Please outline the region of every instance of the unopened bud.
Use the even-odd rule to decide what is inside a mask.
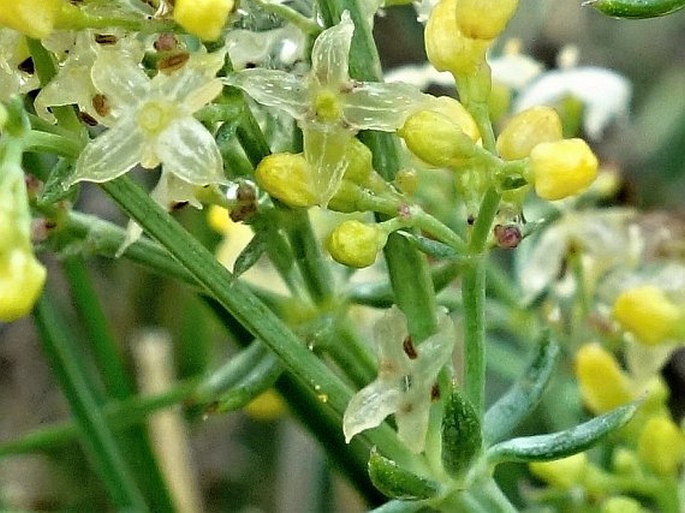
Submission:
[[[648,420],[638,441],[638,456],[656,473],[662,476],[675,475],[685,456],[685,438],[680,428],[669,418],[665,416],[658,416]]]
[[[629,378],[620,367],[613,355],[605,350],[598,344],[584,344],[576,354],[575,373],[579,383],[580,392],[584,402],[593,413],[604,413],[629,402],[633,399],[633,395]]]
[[[466,36],[474,39],[487,40],[493,39],[501,33],[515,12],[518,5],[518,0],[458,0],[456,3],[456,19],[459,30]]]
[[[311,169],[308,163],[301,154],[280,153],[265,157],[258,165],[255,174],[257,183],[273,197],[292,207],[310,207],[317,203],[317,196],[313,190]]]
[[[425,47],[428,58],[432,65],[439,71],[449,71],[456,75],[464,75],[473,74],[484,61],[487,49],[492,41],[483,39],[475,39],[465,36],[459,29],[456,22],[456,12],[457,0],[441,0],[432,10],[425,28]]]
[[[504,160],[516,160],[528,157],[534,147],[540,143],[558,141],[562,139],[562,125],[560,117],[554,109],[544,106],[536,106],[515,115],[506,125],[497,140],[497,152]]]
[[[347,220],[336,227],[327,240],[327,247],[332,257],[339,263],[352,267],[359,268],[368,267],[375,262],[378,252],[384,247],[387,240],[387,233],[376,224],[367,224],[354,220]]]
[[[569,139],[558,141],[540,143],[532,149],[530,156],[536,194],[543,199],[552,200],[559,200],[580,193],[590,185],[597,176],[598,162],[596,157],[587,144],[582,139]]]
[[[409,149],[419,158],[426,163],[436,167],[444,167],[457,166],[476,154],[476,148],[474,142],[462,129],[459,125],[443,114],[425,109],[410,116],[398,133],[405,141]]]

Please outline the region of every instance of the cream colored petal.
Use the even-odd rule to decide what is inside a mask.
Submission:
[[[136,165],[140,160],[144,145],[144,137],[138,130],[135,120],[131,116],[120,120],[117,124],[88,143],[77,160],[73,173],[69,178],[66,185],[70,186],[79,181],[87,181],[100,183],[112,180],[124,174]]]
[[[196,185],[205,185],[213,183],[226,183],[221,155],[214,139],[207,129],[198,121],[190,116],[173,121],[157,138],[155,145],[155,153],[163,165],[165,172],[170,173],[187,182]]]
[[[334,88],[349,82],[349,54],[353,33],[355,28],[348,11],[342,13],[340,23],[322,32],[314,43],[312,51],[312,73],[319,84]]]
[[[133,108],[150,94],[150,80],[139,65],[128,56],[117,52],[101,52],[91,70],[91,77],[96,89],[106,96],[116,108]]]
[[[343,95],[343,117],[351,126],[358,130],[365,129],[385,131],[393,131],[401,127],[409,114],[422,104],[428,102],[432,97],[422,93],[414,86],[402,83],[373,83],[369,82],[355,88],[349,93]]]
[[[376,380],[353,396],[348,405],[343,417],[343,430],[347,444],[357,434],[363,431],[377,427],[389,415],[397,410],[401,396],[400,388],[392,383]]]
[[[302,119],[310,113],[310,96],[305,79],[283,71],[259,69],[249,69],[232,74],[224,79],[225,84],[237,87],[243,90],[258,103],[283,110],[296,119]]]

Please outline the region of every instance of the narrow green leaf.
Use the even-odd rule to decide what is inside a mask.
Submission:
[[[511,439],[492,446],[486,453],[488,462],[493,465],[506,461],[523,462],[557,460],[584,451],[612,432],[623,426],[631,419],[639,405],[638,403],[632,403],[615,409],[601,416],[596,417],[589,421],[566,430],[550,434]]]
[[[557,362],[560,352],[558,344],[550,338],[550,334],[546,333],[536,350],[533,360],[525,372],[499,400],[489,408],[485,415],[484,420],[483,435],[487,446],[499,441],[511,434],[514,430],[537,405],[548,383]]]
[[[442,424],[442,450],[441,454],[443,467],[447,472],[456,477],[461,477],[471,464],[482,449],[482,438],[480,422],[476,411],[472,404],[460,390],[454,382],[451,391],[445,405]]]
[[[55,302],[49,296],[49,292],[45,292],[36,304],[35,317],[44,351],[68,402],[81,433],[83,442],[110,495],[111,499],[119,508],[139,512],[148,511],[145,502],[115,442],[112,432],[106,424],[92,392],[92,388],[78,363],[77,351],[72,346],[73,337],[69,332],[60,316],[54,308]]]
[[[255,234],[255,235],[241,252],[237,258],[234,265],[233,272],[234,279],[238,277],[255,265],[262,255],[265,253],[267,245],[264,232],[260,231]]]
[[[641,19],[658,17],[667,15],[675,12],[685,7],[685,0],[587,0],[581,5],[585,6],[589,5],[606,15],[619,18],[636,19]]]
[[[381,455],[374,446],[371,452],[368,464],[368,471],[372,482],[382,493],[390,498],[413,501],[431,498],[438,494],[440,486],[437,482],[418,475],[399,466],[396,462]]]
[[[47,180],[38,199],[39,205],[51,205],[66,198],[73,200],[78,193],[79,188],[78,186],[65,189],[63,185],[66,179],[71,173],[73,169],[73,161],[66,159],[60,159],[51,170]]]

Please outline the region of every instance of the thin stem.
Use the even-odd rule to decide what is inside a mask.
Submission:
[[[75,160],[79,155],[83,146],[80,141],[72,137],[67,137],[51,133],[32,130],[25,136],[25,150],[50,153],[66,157]]]
[[[94,352],[95,359],[108,392],[113,398],[122,399],[133,393],[133,386],[123,366],[122,358],[92,283],[85,267],[85,262],[81,256],[73,255],[63,260],[63,268],[69,283],[73,302],[79,314],[80,320],[83,324]]]
[[[322,28],[312,20],[304,16],[298,12],[284,5],[265,1],[266,0],[255,0],[255,3],[265,10],[274,13],[297,27],[304,32],[312,36],[316,36],[321,32]]]
[[[46,291],[36,304],[35,317],[44,350],[71,408],[78,426],[83,435],[82,440],[102,478],[112,500],[119,508],[142,512],[147,510],[143,496],[133,480],[132,475],[118,449],[111,431],[103,419],[91,390],[92,386],[77,364],[78,359],[76,350],[72,345],[73,336],[67,331],[63,321],[53,307],[54,302]]]
[[[485,250],[492,223],[499,205],[500,195],[493,189],[489,189],[486,193],[472,231],[469,243],[469,250],[474,259],[466,264],[462,282],[462,294],[465,322],[464,330],[465,344],[465,357],[464,380],[466,393],[479,415],[484,411],[485,377],[486,366],[485,349],[486,267],[486,256],[482,254]]]

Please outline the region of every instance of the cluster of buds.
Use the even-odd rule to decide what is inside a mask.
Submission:
[[[584,404],[594,413],[603,413],[621,405],[640,398],[644,401],[634,418],[622,431],[623,442],[636,454],[638,462],[651,472],[660,476],[676,475],[680,466],[685,460],[685,435],[682,430],[673,420],[667,407],[668,389],[659,376],[655,376],[645,382],[632,376],[622,369],[616,357],[598,344],[585,344],[579,350],[576,356],[575,370]]]
[[[563,140],[562,123],[556,111],[550,107],[538,106],[526,110],[514,116],[507,124],[497,139],[497,151],[502,159],[509,161],[529,158],[530,171],[527,182],[534,184],[536,195],[547,200],[558,200],[577,194],[587,188],[597,178],[598,160],[585,141],[577,138]]]
[[[518,5],[518,0],[441,0],[433,9],[426,25],[425,36],[426,52],[429,60],[438,71],[450,71],[456,77],[473,75],[484,65],[486,52],[498,35],[502,32],[514,13]]]

